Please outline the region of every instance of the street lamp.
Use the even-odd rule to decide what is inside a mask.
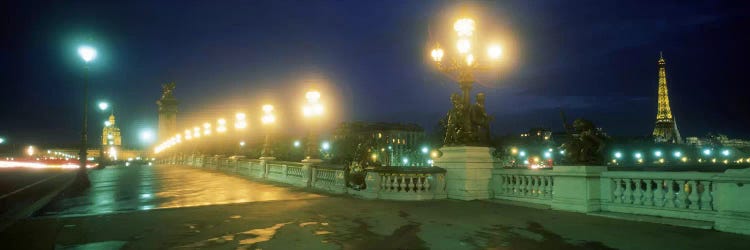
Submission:
[[[475,21],[469,18],[461,18],[456,21],[453,26],[457,36],[455,43],[455,48],[457,53],[449,53],[438,45],[433,48],[430,53],[430,57],[436,64],[440,71],[457,78],[462,94],[459,100],[454,101],[458,112],[464,114],[456,117],[463,117],[463,121],[456,121],[450,126],[455,126],[454,131],[448,131],[446,135],[446,143],[453,144],[460,144],[464,143],[473,144],[487,144],[489,141],[489,134],[488,121],[484,121],[480,129],[471,125],[471,115],[465,115],[469,113],[471,99],[470,94],[472,86],[475,81],[474,74],[478,72],[490,70],[493,62],[500,60],[502,55],[502,48],[496,44],[490,44],[486,49],[488,60],[481,60],[474,52],[478,46],[472,44],[476,39],[472,37],[475,31]],[[462,131],[471,138],[461,138],[461,136],[447,136],[451,133],[458,133],[455,131]],[[484,99],[484,95],[480,93],[477,97],[477,103],[483,106]],[[460,109],[457,103],[460,103]]]
[[[323,114],[324,110],[322,103],[320,103],[320,92],[314,90],[306,92],[305,96],[307,101],[302,110],[305,117],[313,119],[319,117]],[[317,129],[316,123],[311,123],[308,133],[308,138],[305,161],[321,161],[317,157],[319,154],[319,150],[317,146],[318,137],[316,129]]]
[[[103,111],[108,109],[109,105],[107,102],[99,102],[98,106],[101,111]]]
[[[148,144],[152,143],[154,138],[154,134],[152,130],[148,129],[146,129],[141,131],[139,136],[142,143],[147,144]],[[177,138],[181,138],[181,135],[178,135]]]
[[[271,160],[275,159],[271,150],[270,141],[270,126],[275,123],[276,118],[273,112],[274,106],[267,104],[262,106],[263,115],[262,115],[261,119],[262,125],[266,126],[265,133],[266,131],[264,143],[261,155],[261,159],[267,159]]]
[[[97,51],[93,47],[87,46],[82,46],[78,48],[78,54],[85,61],[84,67],[85,71],[84,90],[83,118],[82,125],[80,150],[79,154],[80,160],[79,171],[77,176],[79,187],[86,188],[91,185],[86,172],[87,150],[87,135],[88,97],[88,73],[89,67],[88,63],[94,60],[97,55]]]

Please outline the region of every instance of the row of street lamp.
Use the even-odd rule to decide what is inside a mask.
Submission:
[[[750,163],[750,158],[743,158],[741,157],[735,160],[730,160],[729,158],[732,153],[730,149],[725,149],[717,150],[716,154],[719,154],[721,159],[717,159],[714,155],[714,149],[706,148],[699,151],[701,156],[697,157],[697,163],[716,163],[718,162],[728,164],[731,162],[736,163]],[[554,160],[555,156],[554,151],[551,147],[540,152],[539,156],[531,155],[525,150],[512,147],[510,151],[511,155],[515,156],[524,161],[524,164],[535,163],[539,163],[543,159],[550,161]],[[628,159],[623,151],[613,151],[610,160],[612,164],[618,164],[629,160]],[[667,162],[666,153],[661,150],[653,150],[653,163],[661,164]],[[678,161],[685,163],[691,161],[687,154],[679,150],[672,151],[672,156]],[[632,152],[632,160],[641,165],[646,159],[646,154],[639,151]],[[559,154],[562,155],[566,152],[560,149]]]
[[[170,137],[155,147],[154,152],[158,154],[168,149],[185,141],[194,140],[210,135],[215,132],[219,134],[223,134],[227,132],[227,120],[223,118],[218,118],[215,124],[208,122],[204,123],[200,126],[185,129],[184,133],[179,133]],[[266,104],[261,106],[262,114],[260,118],[262,124],[265,128],[265,138],[261,155],[261,159],[274,159],[271,147],[271,139],[270,135],[271,125],[276,122],[276,118],[274,105]],[[314,118],[322,116],[324,112],[324,107],[320,100],[320,92],[314,90],[306,92],[305,96],[307,102],[302,108],[303,115],[307,118]],[[308,137],[308,143],[306,153],[305,161],[320,161],[317,157],[318,150],[316,140],[317,142],[316,124],[312,124],[309,130]],[[236,131],[244,131],[248,126],[246,113],[239,112],[235,114],[234,127]],[[295,147],[299,146],[299,142],[295,141]],[[244,146],[244,140],[239,145]]]

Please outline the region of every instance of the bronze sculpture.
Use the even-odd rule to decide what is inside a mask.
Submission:
[[[174,99],[173,92],[175,88],[176,84],[174,82],[170,82],[162,85],[162,95],[161,100]]]
[[[492,118],[487,115],[485,107],[485,95],[482,93],[477,94],[477,99],[474,105],[468,107],[469,100],[465,100],[455,93],[451,95],[451,100],[453,107],[447,114],[442,123],[445,128],[444,144],[448,146],[485,146],[489,145],[490,139],[489,123]]]
[[[476,103],[472,106],[471,113],[471,124],[473,131],[474,141],[480,145],[488,145],[490,137],[489,122],[493,119],[486,113],[485,106],[485,97],[484,93],[478,93],[476,96]]]
[[[560,146],[564,156],[562,162],[566,164],[603,164],[604,157],[603,156],[604,148],[606,145],[606,136],[596,129],[596,126],[590,121],[583,119],[576,119],[571,126],[564,121],[565,128],[570,137],[569,141]],[[565,119],[563,114],[563,120]]]

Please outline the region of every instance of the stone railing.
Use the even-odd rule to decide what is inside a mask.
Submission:
[[[266,178],[269,180],[280,182],[296,186],[303,187],[308,187],[308,180],[309,173],[308,175],[309,166],[305,166],[304,164],[293,162],[281,162],[273,161],[266,164],[267,165],[268,173]]]
[[[446,185],[445,178],[446,170],[438,167],[424,167],[404,168],[382,167],[382,168],[368,169],[365,179],[366,188],[358,192],[351,192],[352,194],[367,198],[371,198],[395,200],[420,200],[443,199],[447,198],[445,189]]]
[[[413,200],[446,199],[446,173],[444,169],[435,167],[423,168],[381,168],[369,170],[366,175],[366,187],[360,190],[350,189],[347,184],[346,172],[339,166],[325,166],[318,163],[306,163],[235,158],[221,156],[185,155],[157,161],[164,164],[176,164],[211,169],[253,178],[288,184],[299,187],[308,187],[327,192],[340,194],[347,193],[361,197],[370,198],[400,200]]]
[[[604,213],[608,216],[627,218],[627,215],[652,216],[688,220],[694,221],[694,225],[711,225],[716,230],[746,234],[750,234],[750,169],[730,169],[723,172],[665,171],[609,171],[605,166],[557,166],[551,170],[514,169],[498,168],[493,169],[492,190],[495,199],[516,201],[549,205],[550,209],[599,214]]]
[[[324,167],[316,167],[312,169],[311,187],[322,190],[328,191],[334,193],[346,193],[348,190],[346,185],[345,176],[344,178],[345,173],[342,168]]]
[[[369,169],[364,178],[364,186],[357,190],[347,187],[347,178],[343,169],[311,163],[305,163],[241,159],[227,161],[223,157],[191,156],[159,161],[163,163],[173,163],[236,173],[235,174],[321,190],[333,193],[346,193],[359,197],[376,199],[413,200],[443,199],[451,196],[451,192],[459,192],[454,196],[461,200],[467,197],[490,197],[499,200],[540,204],[555,210],[602,214],[609,216],[635,215],[640,216],[653,216],[696,221],[702,225],[708,223],[715,229],[720,231],[750,234],[750,169],[730,169],[723,172],[667,171],[636,171],[617,169],[608,170],[606,166],[556,166],[552,169],[513,169],[494,167],[479,160],[472,162],[471,168],[462,168],[455,162],[447,161],[446,168],[383,168]],[[475,196],[461,194],[466,190],[482,194]],[[477,179],[471,176],[484,176]],[[486,196],[482,192],[491,194]]]
[[[553,197],[554,189],[554,178],[551,170],[545,169],[493,169],[493,178],[492,176],[494,198],[501,199],[545,204],[549,205]]]
[[[715,185],[712,179],[717,173],[683,172],[645,172],[623,171],[610,171],[602,173],[602,210],[607,211],[640,214],[699,220],[709,220],[716,215],[714,196],[718,194],[713,192]]]

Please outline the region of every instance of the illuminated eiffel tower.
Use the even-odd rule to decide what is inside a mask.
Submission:
[[[675,143],[682,144],[682,139],[671,111],[668,93],[666,77],[666,63],[660,51],[660,57],[658,61],[658,108],[653,136],[655,142],[660,143]]]

